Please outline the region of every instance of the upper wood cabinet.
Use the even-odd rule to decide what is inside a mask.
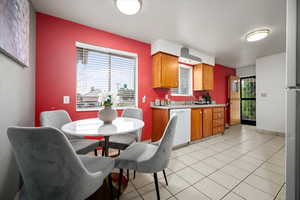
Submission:
[[[159,53],[156,54],[152,56],[152,87],[155,88],[178,88],[178,78],[179,68],[178,57],[159,52]]]
[[[213,66],[206,64],[202,63],[195,66],[194,66],[193,70],[194,82],[194,90],[213,90],[214,86],[214,71]]]
[[[202,138],[203,136],[203,113],[202,109],[196,108],[198,109],[192,109],[191,114],[191,140],[194,141]]]

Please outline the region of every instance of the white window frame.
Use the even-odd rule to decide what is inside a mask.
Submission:
[[[127,108],[134,108],[138,107],[139,103],[138,98],[139,100],[138,91],[138,80],[139,82],[138,75],[138,54],[125,51],[117,50],[93,45],[80,42],[76,41],[78,42],[75,42],[75,47],[78,47],[93,50],[102,52],[107,53],[115,54],[117,55],[130,57],[134,58],[136,62],[135,61],[136,66],[135,71],[135,94],[136,98],[135,101],[136,101],[134,106],[126,107],[113,107],[117,110],[123,110]],[[77,99],[75,94],[76,103],[75,104],[76,108],[76,112],[93,111],[98,111],[102,108],[101,107],[97,108],[77,108]],[[77,92],[77,63],[76,65],[76,94]]]
[[[188,66],[183,64],[179,64],[179,72],[178,81],[179,85],[178,89],[180,92],[180,78],[181,80],[180,76],[181,78],[180,74],[181,68],[188,69],[190,74],[190,78],[189,82],[190,86],[190,90],[189,90],[188,94],[179,94],[171,92],[171,96],[193,96],[193,67]]]

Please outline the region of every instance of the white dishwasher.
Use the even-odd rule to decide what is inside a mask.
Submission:
[[[173,147],[182,145],[187,143],[190,142],[191,123],[191,109],[171,109],[170,112],[170,116],[176,115],[178,116],[177,125],[175,133],[175,139],[174,137]]]

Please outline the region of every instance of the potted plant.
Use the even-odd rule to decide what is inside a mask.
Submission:
[[[111,107],[115,104],[113,103],[117,104],[117,96],[112,93],[108,92],[104,92],[99,94],[99,100],[98,100],[101,106],[103,106],[102,110],[101,108],[98,115],[100,120],[102,120],[105,124],[109,124],[117,117],[117,113],[115,109],[114,109]]]
[[[211,97],[208,92],[206,93],[201,97],[205,100],[205,101],[207,104],[211,104],[212,102]]]

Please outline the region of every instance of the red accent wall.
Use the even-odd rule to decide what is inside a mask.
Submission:
[[[76,101],[76,52],[75,43],[76,41],[134,53],[138,54],[138,78],[138,89],[139,107],[143,109],[144,115],[145,126],[143,130],[143,139],[149,139],[151,136],[152,124],[150,102],[157,98],[163,98],[169,93],[169,89],[151,89],[151,83],[152,71],[151,67],[152,63],[151,59],[150,44],[145,43],[82,25],[65,20],[40,13],[37,13],[36,18],[36,98],[36,125],[39,126],[39,116],[42,111],[58,109],[64,109],[68,111],[73,120],[96,117],[98,113],[94,111],[84,112],[77,112],[75,103]],[[220,103],[226,103],[227,99],[227,76],[231,74],[235,74],[235,70],[220,65],[216,65],[215,70],[215,90],[211,92],[213,99]],[[71,103],[67,105],[63,104],[63,96],[70,96]],[[147,96],[147,102],[143,105],[141,101],[143,96]],[[185,97],[172,97],[173,100],[185,100]],[[201,95],[201,93],[195,92],[194,96]],[[189,100],[194,97],[188,97]]]

